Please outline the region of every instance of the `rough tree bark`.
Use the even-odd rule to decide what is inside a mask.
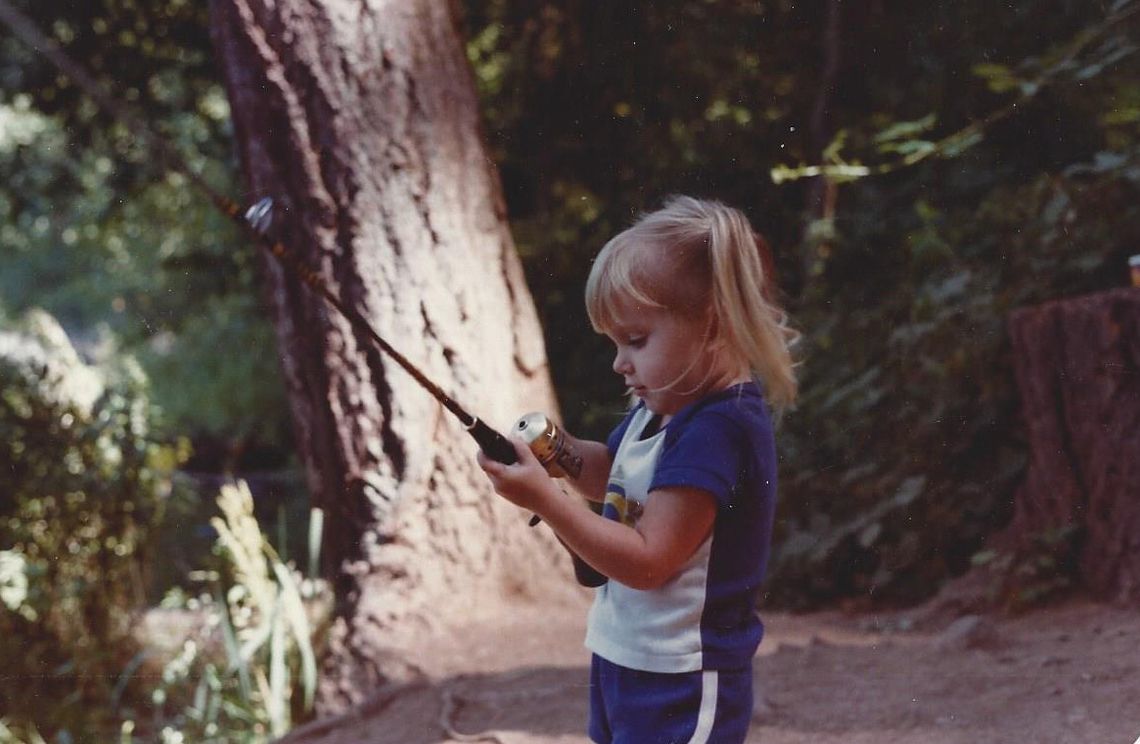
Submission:
[[[481,140],[476,94],[451,3],[434,0],[210,0],[215,44],[226,81],[238,147],[252,198],[270,194],[280,205],[274,229],[338,294],[464,406],[502,432],[525,410],[556,409],[540,329],[510,236],[497,175]],[[409,671],[399,651],[404,635],[510,595],[563,596],[573,590],[567,562],[546,528],[527,529],[526,515],[492,495],[473,459],[474,445],[459,425],[407,375],[277,265],[268,263],[266,273],[296,434],[314,504],[326,510],[325,568],[336,579],[340,619],[330,642],[319,699],[321,712],[335,712],[365,697],[372,688]]]
[[[1121,289],[1014,311],[1009,321],[1017,378],[1031,451],[1026,479],[1015,495],[1015,512],[1008,536],[1015,544],[1052,532],[1069,529],[1078,535],[1079,569],[1084,584],[1097,596],[1110,601],[1140,602],[1140,289]]]

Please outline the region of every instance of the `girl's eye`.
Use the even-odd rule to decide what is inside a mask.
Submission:
[[[636,337],[631,337],[627,339],[627,345],[633,348],[640,348],[645,345],[646,337],[644,336],[638,336]]]

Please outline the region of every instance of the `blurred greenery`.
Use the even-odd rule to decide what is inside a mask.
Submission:
[[[0,681],[0,742],[33,741],[47,734],[59,741],[109,741],[111,737],[214,742],[262,742],[286,732],[292,722],[310,715],[316,680],[314,644],[323,634],[333,606],[327,582],[302,576],[286,558],[282,539],[274,548],[255,516],[253,497],[245,482],[223,485],[217,501],[221,515],[209,520],[217,545],[195,556],[196,568],[176,582],[165,576],[161,609],[139,615],[158,603],[152,573],[169,571],[174,546],[187,539],[168,540],[184,515],[186,494],[176,494],[174,471],[189,454],[183,441],[167,443],[155,437],[145,375],[130,357],[117,356],[112,366],[85,365],[55,319],[35,309],[0,333],[0,653],[7,663]],[[311,568],[321,540],[318,519],[307,543]],[[186,590],[207,583],[195,596]]]
[[[543,323],[556,386],[568,428],[583,436],[603,437],[625,407],[607,343],[589,330],[580,295],[591,258],[608,237],[672,192],[712,196],[743,208],[773,245],[785,301],[802,331],[801,401],[780,426],[781,494],[776,551],[767,590],[768,606],[808,607],[842,598],[889,604],[917,602],[978,562],[1001,567],[1013,582],[1006,590],[1027,603],[1065,586],[1073,535],[1040,535],[1026,556],[980,554],[987,536],[1004,526],[1027,458],[1004,323],[1015,307],[1126,284],[1126,258],[1140,246],[1140,82],[1135,58],[1140,0],[1048,0],[838,4],[838,0],[689,0],[673,3],[489,0],[466,4],[463,22],[490,149],[501,171],[511,225]],[[253,254],[222,217],[19,40],[4,34],[0,49],[0,325],[11,328],[33,306],[57,317],[85,361],[102,366],[135,358],[153,410],[146,436],[158,443],[192,442],[194,471],[279,470],[292,464],[286,406]],[[212,184],[238,196],[226,100],[211,61],[205,4],[173,0],[32,4],[15,3],[171,139]],[[32,589],[15,576],[35,576],[14,552],[0,564],[1,597]],[[834,211],[819,212],[820,172],[833,179]],[[826,36],[828,12],[841,13],[832,42]],[[43,488],[39,474],[19,487]]]
[[[171,495],[171,472],[183,457],[177,445],[164,444],[154,437],[143,375],[129,357],[119,358],[113,367],[95,368],[82,363],[60,326],[44,312],[30,312],[14,331],[0,331],[0,563],[5,567],[3,606],[0,610],[0,652],[7,662],[0,681],[0,709],[70,729],[96,718],[87,707],[92,699],[109,700],[115,679],[132,653],[131,612],[146,604],[147,575],[155,547],[151,533]]]
[[[152,152],[11,34],[0,37],[0,169],[5,185],[0,194],[0,304],[13,314],[35,305],[58,317],[85,355],[96,360],[129,353],[138,359],[152,382],[152,398],[164,414],[157,424],[165,435],[189,437],[215,456],[195,467],[234,467],[246,452],[287,451],[289,444],[288,410],[256,281],[256,256],[227,219],[192,189],[182,176],[164,172]],[[68,6],[13,3],[88,67],[113,94],[138,107],[208,181],[231,193],[238,177],[230,146],[228,103],[212,64],[205,5],[172,1],[146,4],[109,0]],[[270,465],[281,466],[282,454],[269,454]],[[224,349],[243,349],[247,354],[218,354]]]
[[[165,596],[153,630],[155,644],[162,644],[171,652],[161,670],[161,682],[152,688],[149,697],[119,708],[126,741],[149,730],[163,740],[218,744],[266,742],[284,735],[295,722],[311,717],[317,682],[316,656],[331,620],[332,598],[329,583],[311,575],[306,578],[272,546],[254,515],[254,497],[244,480],[223,485],[217,498],[220,515],[210,520],[217,533],[217,570],[197,570],[193,574],[203,585],[195,596],[178,589]],[[171,633],[178,623],[162,622],[162,612],[194,619],[189,633]],[[321,541],[319,510],[310,514],[310,546],[315,553]]]

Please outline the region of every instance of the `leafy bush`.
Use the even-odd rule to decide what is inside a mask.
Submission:
[[[191,632],[173,635],[181,642],[160,669],[161,682],[152,689],[149,697],[123,709],[125,731],[133,735],[137,725],[165,741],[191,741],[206,744],[257,743],[284,735],[295,722],[311,714],[317,679],[314,639],[321,638],[331,616],[331,591],[325,581],[305,577],[273,549],[254,516],[252,494],[243,482],[223,486],[217,500],[222,515],[210,520],[217,532],[218,569],[194,572],[206,586],[199,595],[187,598],[181,590],[173,591],[153,615],[164,637],[152,640],[169,643],[172,635],[163,629],[161,615],[168,611],[189,613]],[[321,512],[315,509],[310,520],[309,554],[313,558],[320,552]],[[310,560],[310,573],[315,569],[315,561]]]
[[[1087,116],[1102,138],[1070,153],[1053,168],[1015,178],[1001,173],[1000,149],[961,155],[960,172],[977,180],[957,185],[964,194],[904,194],[887,201],[874,183],[856,183],[845,192],[849,215],[838,223],[830,253],[823,257],[799,318],[809,332],[803,400],[783,433],[784,481],[781,531],[770,587],[772,601],[794,605],[816,604],[842,595],[909,603],[931,596],[946,579],[969,570],[988,537],[1005,526],[1027,457],[1006,323],[1009,312],[1019,307],[1125,285],[1125,260],[1140,240],[1140,108],[1133,102],[1129,119],[1096,107],[1119,96],[1135,102],[1135,89],[1124,74],[1086,80],[1080,96],[1069,102],[1069,114]],[[1002,604],[1030,603],[1071,585],[1066,540],[1043,537],[1034,542],[1034,555],[1002,557],[1013,578],[998,576],[995,591],[1018,594]],[[884,227],[900,221],[904,229]]]
[[[158,520],[170,487],[169,474],[182,453],[152,440],[145,379],[128,358],[112,371],[85,366],[57,322],[44,312],[30,312],[17,329],[0,331],[0,567],[3,605],[0,609],[0,658],[6,659],[6,674],[0,678],[0,708],[33,718],[51,705],[51,718],[38,720],[54,728],[67,728],[76,720],[90,720],[89,701],[109,699],[115,676],[133,652],[128,636],[131,611],[145,604],[145,565],[150,525]]]
[[[312,635],[331,610],[327,585],[304,578],[270,546],[253,515],[253,499],[244,484],[224,486],[218,500],[221,516],[210,521],[218,536],[215,565],[192,576],[207,583],[205,592],[189,599],[180,588],[170,592],[161,609],[146,611],[148,562],[154,561],[153,538],[171,500],[172,470],[187,453],[154,440],[145,378],[128,358],[114,371],[84,365],[55,319],[40,311],[29,313],[15,329],[0,331],[0,655],[7,663],[0,685],[0,742],[38,741],[53,735],[172,741],[258,742],[281,734],[311,709],[317,676]],[[314,520],[308,548],[313,557],[319,552],[319,520]],[[170,612],[182,612],[170,626]]]
[[[1000,547],[983,550],[973,556],[972,564],[988,581],[988,595],[983,599],[990,604],[1013,612],[1024,611],[1070,594],[1080,583],[1080,551],[1083,531],[1071,525],[1026,536],[1015,548]]]
[[[152,424],[164,437],[184,436],[231,450],[256,447],[277,463],[288,456],[290,445],[288,414],[268,313],[259,305],[256,276],[259,255],[230,220],[188,184],[184,175],[121,166],[123,158],[149,160],[144,153],[116,145],[116,130],[92,132],[91,141],[77,148],[75,131],[59,118],[46,115],[23,93],[0,101],[0,244],[0,303],[13,313],[36,307],[47,310],[72,332],[80,349],[103,360],[124,352],[135,358],[148,377],[148,398],[164,411]],[[212,82],[200,95],[212,104],[201,112],[181,112],[174,128],[184,132],[229,121],[221,85]],[[203,174],[225,192],[232,175],[222,163],[193,156]],[[207,467],[219,467],[224,455],[205,458]],[[224,140],[210,141],[210,148],[229,149]],[[224,348],[244,350],[239,354],[218,354]],[[212,448],[196,447],[200,459]]]

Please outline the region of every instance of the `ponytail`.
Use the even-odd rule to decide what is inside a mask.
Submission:
[[[708,248],[712,279],[712,304],[720,336],[728,348],[763,381],[766,397],[774,409],[781,411],[794,404],[798,390],[791,349],[801,335],[791,327],[786,313],[777,302],[770,255],[764,240],[753,231],[745,216],[739,211],[718,203],[704,202],[711,214]]]

